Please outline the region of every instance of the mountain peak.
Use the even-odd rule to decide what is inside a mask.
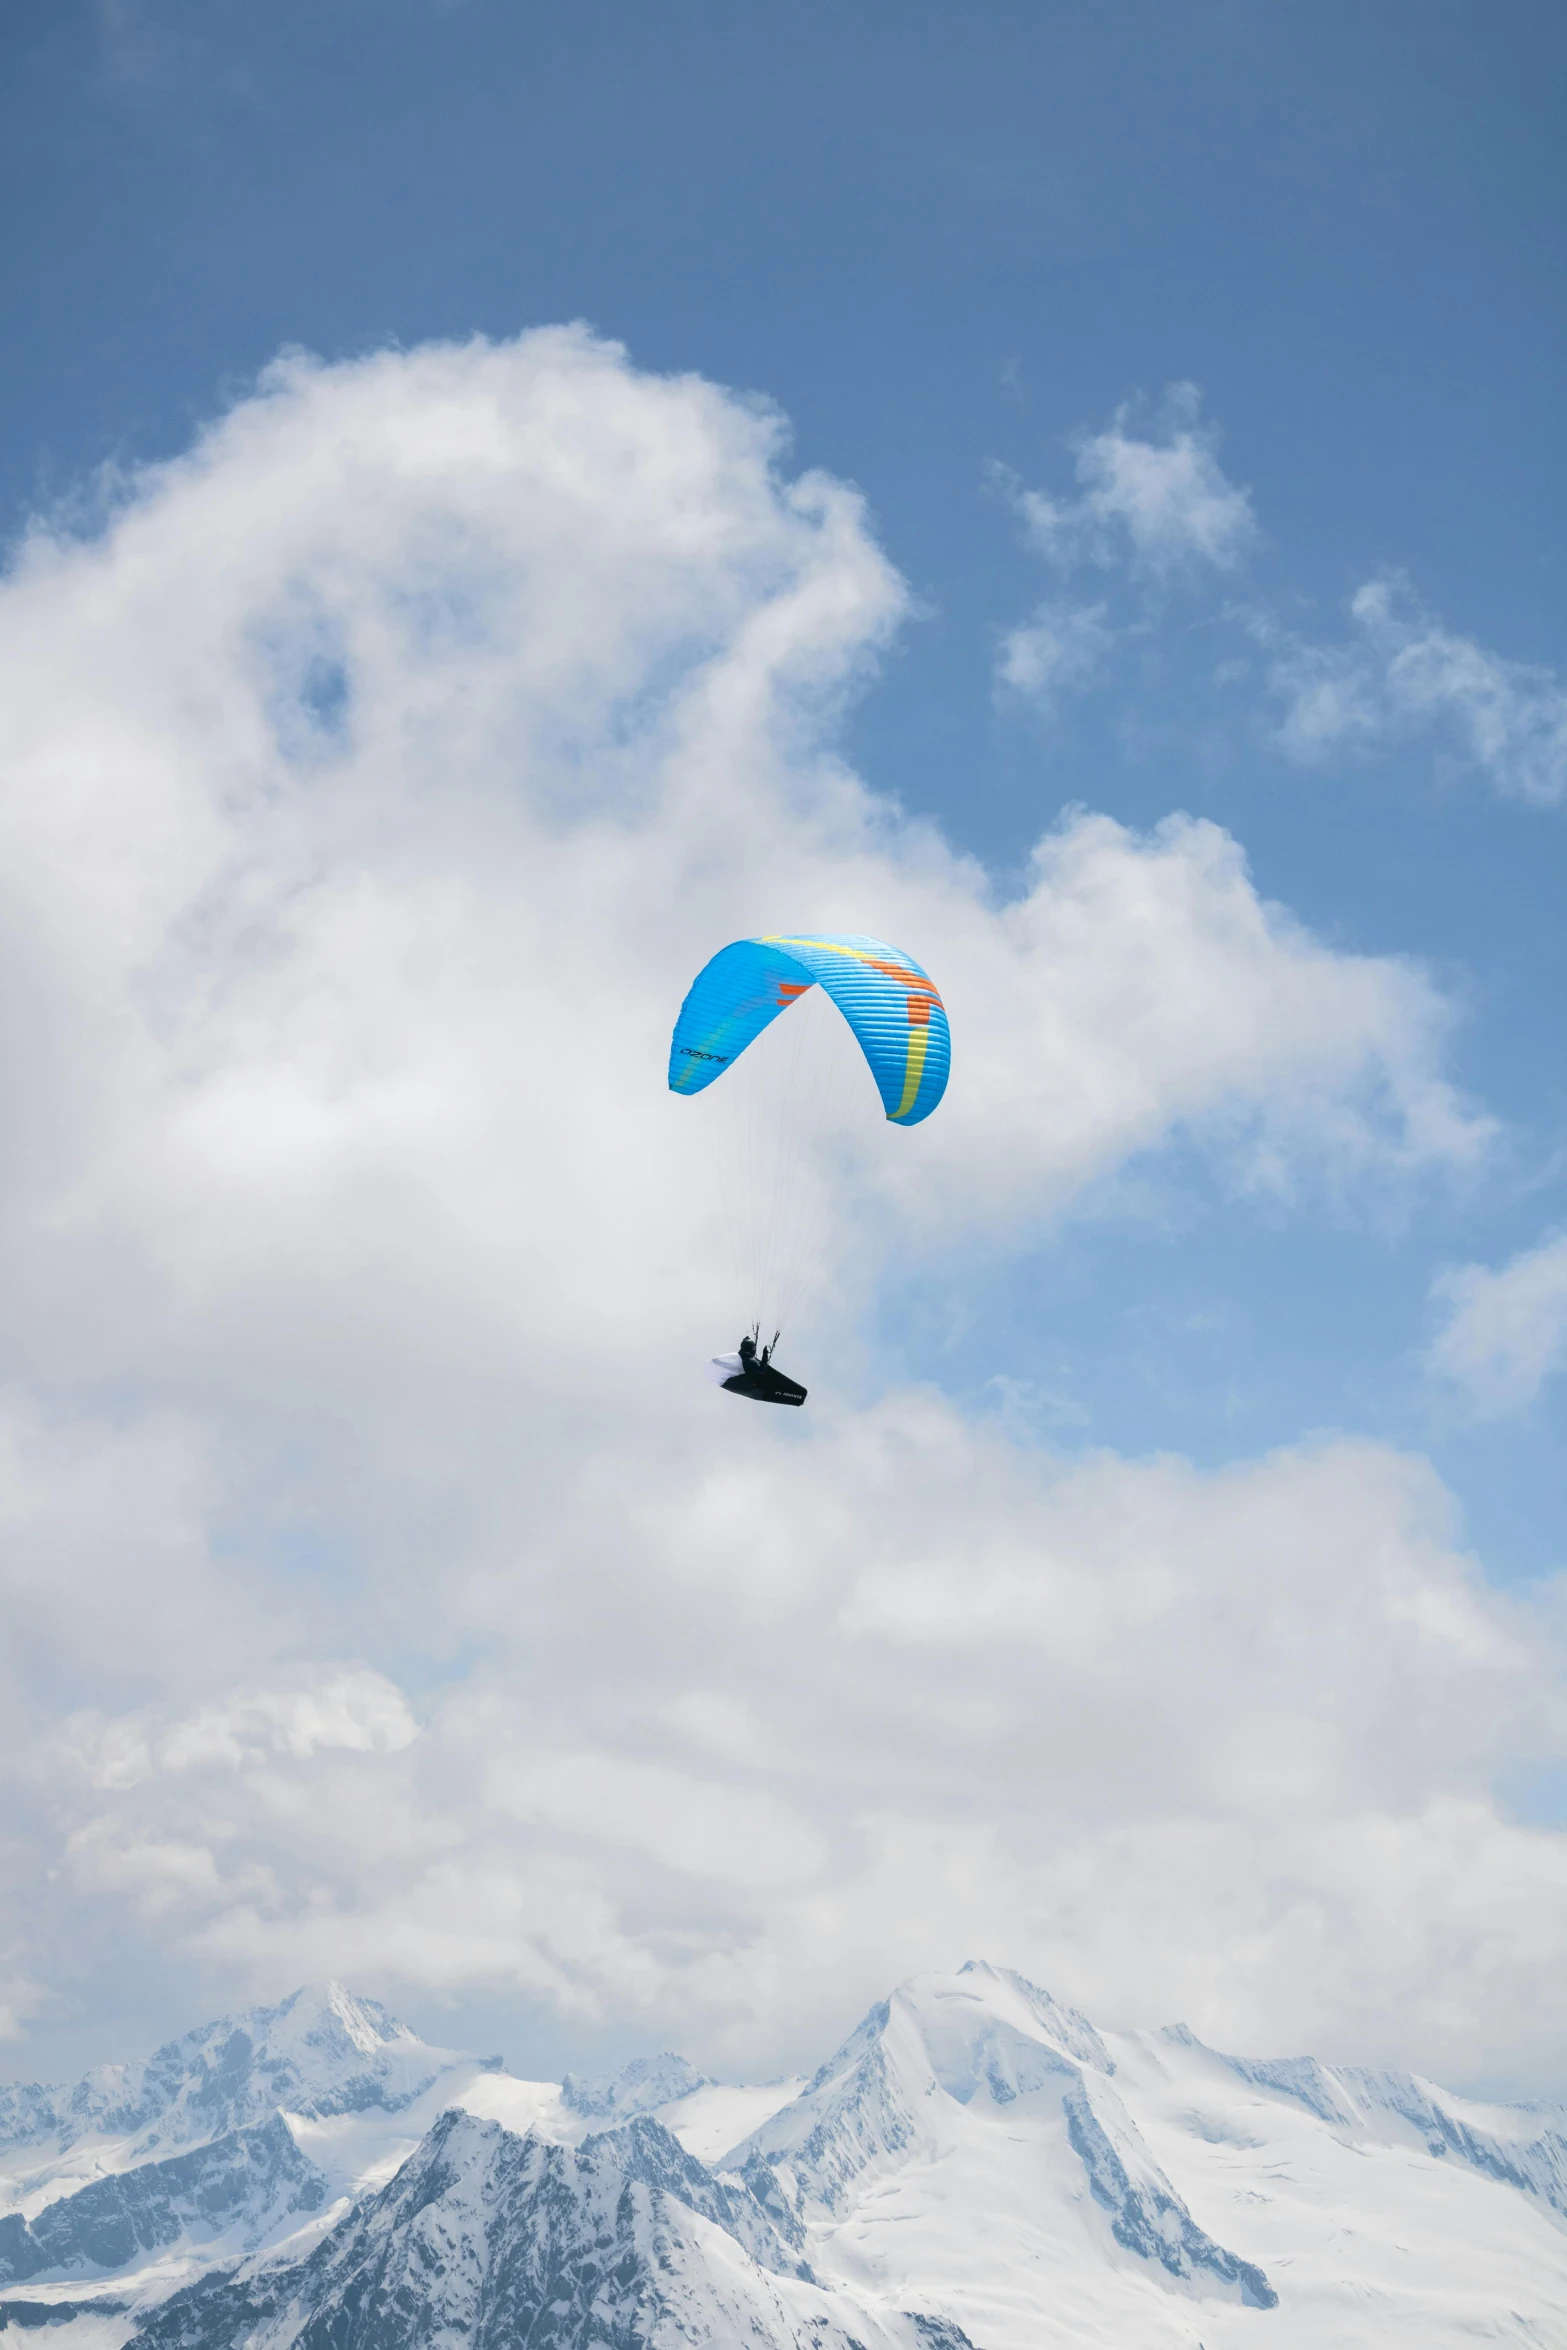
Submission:
[[[304,1984],[282,2000],[275,2008],[249,2010],[237,2020],[244,2026],[259,2025],[274,2047],[293,2042],[303,2048],[326,2049],[346,2041],[360,2056],[372,2056],[379,2050],[395,2046],[417,2048],[424,2045],[415,2034],[376,2000],[353,1993],[335,1980]]]
[[[974,1992],[993,2015],[1021,2026],[1032,2036],[1040,2033],[1066,2054],[1111,2076],[1116,2068],[1098,2031],[1082,2014],[1014,1970],[980,1960],[969,1960],[958,1970],[957,1981]],[[918,1985],[951,1982],[954,1978],[920,1977],[903,1988],[912,1992]]]
[[[1000,2106],[1084,2067],[1109,2079],[1117,2069],[1102,2039],[1087,2019],[1014,1971],[972,1959],[953,1973],[933,1972],[909,1978],[867,2014],[808,2084],[804,2095],[765,2126],[775,2134],[788,2127],[816,2129],[826,2109],[872,2094],[904,2112],[916,2111],[934,2086],[963,2106],[981,2095]]]
[[[257,2123],[279,2110],[318,2119],[370,2110],[399,2111],[425,2092],[449,2068],[474,2061],[459,2052],[427,2046],[377,2002],[329,1982],[302,1986],[273,2007],[255,2007],[199,2027],[131,2064],[101,2066],[70,2087],[0,2092],[0,2146],[54,2141],[63,2148],[100,2133],[140,2141],[145,2150],[194,2145]]]

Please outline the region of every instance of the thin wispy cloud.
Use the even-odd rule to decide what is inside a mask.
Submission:
[[[1438,1278],[1433,1293],[1449,1316],[1428,1354],[1431,1369],[1465,1390],[1477,1414],[1488,1418],[1525,1408],[1567,1361],[1567,1234],[1557,1234],[1522,1252],[1500,1268],[1471,1265],[1449,1269]]]
[[[1066,580],[1086,569],[1110,575],[1110,590],[1089,603],[1058,595],[1001,637],[994,667],[998,691],[1048,717],[1070,696],[1103,682],[1118,648],[1150,640],[1165,621],[1168,590],[1211,595],[1250,557],[1261,539],[1250,493],[1226,477],[1195,385],[1171,386],[1153,425],[1138,432],[1127,404],[1105,430],[1075,442],[1076,495],[1051,495],[998,468],[992,474],[1023,523],[1028,544]],[[1510,659],[1444,626],[1403,577],[1389,573],[1363,583],[1348,605],[1353,634],[1327,642],[1286,625],[1266,604],[1215,612],[1215,620],[1243,630],[1262,651],[1267,694],[1284,714],[1269,727],[1286,756],[1304,766],[1429,738],[1484,776],[1498,793],[1546,808],[1567,799],[1567,687],[1554,669]],[[1230,687],[1247,674],[1244,664],[1223,664]]]
[[[1542,806],[1557,805],[1567,794],[1567,690],[1554,670],[1510,660],[1441,625],[1401,578],[1369,580],[1349,604],[1355,633],[1349,640],[1327,645],[1283,632],[1271,618],[1254,620],[1254,631],[1269,649],[1269,684],[1286,706],[1278,737],[1292,757],[1314,764],[1340,751],[1371,747],[1428,732],[1446,740],[1502,794]]]
[[[1201,419],[1201,395],[1194,384],[1171,385],[1148,431],[1134,431],[1132,404],[1124,405],[1104,432],[1083,436],[1074,446],[1078,495],[1061,498],[1017,484],[1012,493],[1032,547],[1064,575],[1086,566],[1125,569],[1136,580],[1159,583],[1209,570],[1232,572],[1242,563],[1259,536],[1249,491],[1230,483],[1218,462],[1216,430]]]
[[[993,477],[1021,519],[1027,542],[1064,580],[1085,569],[1114,574],[1134,592],[1124,625],[1111,625],[1106,601],[1074,602],[1064,595],[1042,604],[1001,642],[994,671],[999,689],[1048,715],[1070,693],[1082,691],[1101,680],[1117,642],[1147,632],[1147,615],[1176,584],[1193,588],[1212,575],[1233,573],[1244,561],[1259,536],[1249,492],[1228,481],[1217,458],[1217,432],[1203,421],[1198,387],[1185,383],[1170,386],[1146,430],[1135,429],[1133,403],[1124,404],[1104,431],[1081,436],[1074,444],[1075,495],[1054,496],[996,468]]]
[[[997,684],[1007,692],[1024,697],[1042,711],[1048,711],[1067,693],[1083,690],[1101,676],[1120,633],[1107,623],[1105,603],[1077,606],[1064,601],[1039,606],[1027,622],[1004,637],[996,665]]]

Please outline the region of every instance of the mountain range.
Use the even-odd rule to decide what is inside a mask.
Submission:
[[[1368,2350],[1470,2350],[1477,2343],[1567,2347],[1567,2109],[1476,2104],[1405,2074],[1223,2056],[1179,2026],[1144,2033],[1101,2029],[1013,1972],[974,1961],[955,1973],[915,1977],[872,2010],[812,2078],[723,2085],[666,2052],[601,2080],[525,2081],[491,2060],[425,2045],[376,2003],[327,1984],[201,2028],[134,2063],[100,2068],[70,2087],[0,2086],[0,2329],[46,2330],[51,2350],[666,2350],[695,2343],[763,2350]]]

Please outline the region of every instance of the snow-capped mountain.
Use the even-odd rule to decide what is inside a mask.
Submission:
[[[1108,2275],[1125,2279],[1127,2308],[1174,2285],[1212,2304],[1274,2309],[1279,2296],[1261,2267],[1220,2244],[1199,2224],[1142,2139],[1115,2086],[1116,2063],[1090,2023],[1014,1975],[972,1964],[955,1978],[920,1978],[877,2007],[802,2093],[727,2156],[768,2212],[824,2273],[847,2284],[868,2279],[928,2299],[957,2319],[977,2300],[986,2311],[992,2338],[1024,2338],[1025,2312],[1010,2309],[1022,2253],[1024,2271],[1088,2269],[1097,2303]],[[1009,2256],[992,2283],[978,2274],[954,2295],[954,2267],[972,2268],[976,2224],[993,2246],[1005,2236]]]
[[[872,2012],[800,2094],[719,2160],[739,2173],[825,2282],[877,2293],[959,2323],[982,2350],[1100,2343],[1151,2350],[1255,2344],[1268,2350],[1373,2350],[1481,2341],[1567,2344],[1567,2212],[1561,2192],[1567,2113],[1473,2106],[1405,2076],[1229,2059],[1206,2049],[1183,2027],[1149,2034],[1104,2033],[1015,1974],[973,1962],[954,1975],[917,1978]]]
[[[134,2064],[101,2067],[71,2086],[9,2085],[0,2088],[0,2323],[14,2287],[27,2285],[30,2302],[73,2305],[86,2297],[100,2312],[123,2298],[106,2281],[141,2299],[161,2295],[217,2262],[321,2231],[369,2186],[392,2174],[454,2097],[498,2065],[424,2044],[377,2004],[330,1985],[303,1988],[275,2008],[251,2010],[189,2033]]]
[[[767,2350],[1041,2350],[1091,2344],[1138,2350],[1449,2350],[1484,2342],[1567,2346],[1567,2112],[1477,2105],[1404,2075],[1221,2056],[1181,2027],[1139,2034],[1104,2030],[1005,1969],[973,1965],[908,1982],[872,2011],[812,2078],[753,2088],[714,2083],[666,2052],[603,2081],[525,2082],[489,2063],[426,2047],[375,2005],[328,1986],[189,2035],[140,2065],[104,2069],[73,2089],[0,2092],[0,2325],[46,2326],[60,2350],[510,2350],[668,2350],[695,2343]]]
[[[408,2107],[453,2065],[471,2066],[474,2060],[426,2046],[374,2001],[358,1998],[333,1984],[303,1988],[273,2009],[254,2009],[193,2031],[134,2064],[102,2066],[69,2088],[0,2084],[0,2159],[31,2146],[63,2153],[88,2138],[119,2143],[137,2154],[209,2142],[214,2136],[267,2120],[281,2110],[321,2119],[376,2108],[394,2113]]]

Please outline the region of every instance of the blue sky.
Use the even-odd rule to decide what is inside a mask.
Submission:
[[[769,404],[788,421],[787,476],[817,468],[863,497],[862,534],[906,584],[877,588],[855,552],[862,611],[815,682],[817,752],[981,862],[989,912],[1028,900],[1035,842],[1085,808],[1144,838],[1176,811],[1223,828],[1282,927],[1366,978],[1369,1074],[1319,1081],[1330,1037],[1266,1076],[1195,1078],[1064,1177],[1041,1162],[1036,1206],[958,1218],[864,1291],[827,1384],[872,1421],[889,1394],[934,1389],[964,1428],[1068,1466],[1171,1454],[1216,1480],[1318,1436],[1432,1465],[1487,1586],[1540,1606],[1561,1563],[1564,1120],[1563,310],[1563,21],[1545,4],[989,6],[535,6],[366,0],[16,6],[0,36],[0,256],[10,334],[0,393],[0,495],[15,544],[38,514],[90,551],[171,492],[156,473],[291,347],[329,364],[578,320],[626,348],[637,380],[688,375]],[[228,1402],[203,1420],[201,1349],[187,1329],[99,1359],[69,1336],[100,1259],[89,1250],[56,1294],[41,1275],[6,1376],[39,1410],[182,1416],[224,1463],[205,1541],[239,1543],[288,1595],[300,1556],[366,1561],[377,1537],[343,1496],[390,1428],[340,1395],[303,1437],[280,1399],[291,1372],[264,1329],[234,1323]],[[1507,1819],[1556,1825],[1560,1758],[1542,1738],[1490,1766]],[[402,1625],[383,1652],[312,1621],[280,1650],[401,1677],[420,1640]],[[362,1987],[514,2004],[525,1995],[477,1963]],[[169,1929],[202,1986],[243,1971],[220,1921]],[[104,1996],[85,1982],[71,2011],[18,2005],[30,2031],[86,2047]],[[1450,1084],[1458,1123],[1422,1143],[1393,1097],[1400,1085]],[[460,1445],[417,1503],[436,1547],[456,1540]],[[298,1486],[265,1538],[244,1511],[286,1458]],[[602,2031],[609,2006],[560,2009],[528,1978],[550,2033]],[[83,1700],[107,1719],[177,1700],[148,1684]],[[1285,987],[1285,948],[1214,985]],[[148,616],[123,623],[153,669],[176,658]],[[21,555],[16,613],[53,609]],[[988,1151],[1034,1166],[999,1110]],[[1323,2029],[1377,2030],[1348,1992]],[[1455,2062],[1528,2070],[1523,2055],[1479,2049]]]

